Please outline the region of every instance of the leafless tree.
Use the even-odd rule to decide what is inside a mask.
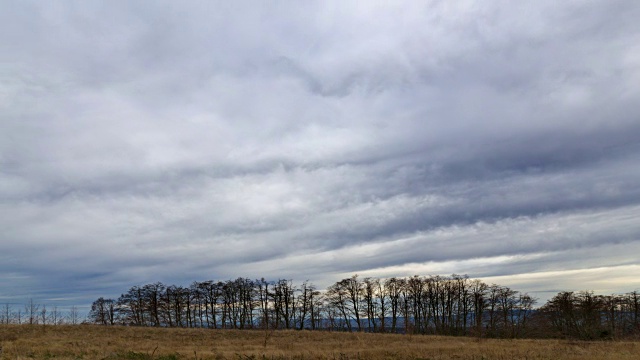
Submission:
[[[470,295],[472,299],[473,303],[473,323],[475,327],[475,331],[477,336],[482,337],[483,323],[483,317],[484,311],[486,307],[486,297],[488,285],[481,281],[476,279],[471,282],[470,289]]]
[[[116,301],[112,299],[105,299],[101,297],[92,303],[90,314],[89,312],[89,318],[93,323],[103,325],[114,325],[116,321]]]
[[[404,279],[393,277],[386,280],[384,284],[384,288],[386,293],[386,297],[390,300],[391,320],[391,328],[392,332],[397,332],[397,327],[398,319],[400,312],[400,307],[402,290],[405,284]]]
[[[352,313],[348,305],[348,291],[344,280],[335,283],[327,289],[326,293],[328,305],[333,311],[330,312],[333,314],[340,314],[342,322],[334,321],[334,326],[331,328],[336,328],[344,326],[348,331],[352,330],[350,313]],[[334,320],[338,318],[338,316],[331,316]]]
[[[76,325],[80,323],[80,318],[79,311],[77,307],[78,306],[71,306],[71,307],[68,312],[67,317],[69,323],[73,325]]]
[[[380,323],[380,332],[386,332],[386,324],[387,326],[386,318],[388,315],[389,305],[387,293],[384,288],[384,283],[381,279],[376,279],[376,285],[377,287],[376,292],[377,298],[377,302],[379,306],[379,310],[378,315]]]
[[[299,291],[300,294],[296,297],[296,303],[295,308],[297,312],[296,320],[298,324],[298,329],[301,330],[305,328],[308,318],[310,318],[309,325],[312,329],[314,326],[314,320],[313,316],[314,314],[314,308],[315,304],[314,299],[315,296],[319,295],[319,292],[317,292],[315,286],[309,283],[309,281],[305,281],[300,288]]]
[[[49,323],[53,325],[60,325],[64,320],[57,306],[54,305],[49,315]]]
[[[47,324],[48,317],[47,316],[47,310],[46,305],[42,305],[41,309],[39,313],[40,320],[43,326]]]
[[[12,321],[13,316],[13,312],[11,304],[7,303],[5,303],[2,308],[2,313],[0,317],[0,323],[6,324],[10,324]]]
[[[33,325],[38,323],[38,317],[39,313],[40,305],[34,303],[33,299],[30,299],[27,305],[25,305],[25,312],[27,319],[29,325]]]
[[[378,295],[377,292],[380,287],[380,280],[368,277],[363,279],[364,287],[364,292],[363,292],[366,314],[367,322],[368,326],[366,326],[376,333],[378,331],[377,324],[377,320],[379,309]]]
[[[291,280],[282,279],[277,281],[272,288],[272,292],[270,294],[275,312],[274,317],[275,315],[276,328],[280,328],[291,329],[293,325],[295,313],[294,309],[295,303],[295,288]]]

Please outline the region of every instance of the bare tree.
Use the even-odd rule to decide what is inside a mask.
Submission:
[[[79,311],[77,307],[78,306],[71,306],[67,315],[67,318],[70,324],[75,325],[79,324],[80,322],[80,318]]]
[[[405,332],[410,333],[424,331],[423,324],[423,316],[425,303],[423,300],[424,288],[426,281],[421,277],[417,275],[407,278],[403,298],[405,299],[403,309],[403,316],[405,323]]]
[[[500,303],[500,299],[502,288],[500,285],[493,284],[488,288],[487,299],[487,310],[489,317],[488,321],[489,321],[488,327],[490,336],[497,336],[498,326],[498,321],[500,320],[499,313]]]
[[[13,313],[12,309],[11,304],[7,303],[5,303],[2,308],[2,313],[0,317],[0,323],[6,324],[10,324],[12,321]]]
[[[47,324],[48,317],[47,316],[47,310],[46,305],[42,305],[42,307],[39,314],[40,318],[41,321],[43,326]]]
[[[379,305],[379,310],[378,315],[380,323],[380,331],[385,333],[386,329],[386,318],[388,314],[389,305],[387,293],[384,288],[384,284],[382,280],[377,279],[376,283],[377,287],[376,291],[377,295],[377,302]]]
[[[380,280],[368,277],[363,280],[364,284],[364,293],[363,291],[365,305],[366,305],[367,328],[369,328],[375,332],[377,332],[377,319],[379,307],[377,292],[380,286]]]
[[[625,299],[623,303],[623,307],[622,312],[628,315],[626,319],[624,328],[628,330],[629,334],[636,334],[640,333],[640,292],[637,290],[626,294]]]
[[[364,330],[362,326],[361,319],[363,301],[364,285],[361,281],[358,280],[358,275],[357,274],[349,278],[342,280],[345,284],[348,296],[348,299],[351,305],[352,313],[355,315],[356,323],[358,327],[358,331],[362,331]]]
[[[488,285],[480,280],[473,280],[470,285],[471,289],[470,291],[473,303],[473,322],[475,327],[475,331],[477,336],[482,337],[483,323],[483,314],[487,304],[486,299]]]
[[[107,325],[114,325],[116,316],[116,301],[112,299],[105,299],[101,297],[92,303],[91,310],[89,313],[89,318],[92,322],[96,324]]]
[[[298,329],[301,330],[305,328],[307,317],[312,318],[309,325],[313,328],[313,318],[314,296],[319,295],[314,286],[307,281],[305,281],[299,290],[300,295],[296,297],[296,307],[297,314],[296,319],[298,323]]]
[[[49,322],[53,325],[60,325],[63,320],[57,306],[54,305],[54,306],[50,313],[49,318]]]
[[[147,294],[142,287],[135,286],[130,288],[128,292],[121,295],[117,301],[117,306],[121,321],[125,324],[140,326],[148,326],[151,322],[151,317],[149,309]]]
[[[161,300],[161,294],[165,291],[166,286],[160,282],[157,283],[145,285],[143,289],[144,294],[147,301],[148,310],[150,317],[150,319],[154,326],[158,327],[161,326],[160,314],[162,298]]]
[[[312,295],[310,312],[311,324],[311,329],[315,330],[322,327],[323,319],[323,314],[326,313],[326,304],[324,295],[318,290],[314,290],[311,295]]]
[[[464,275],[454,275],[452,277],[452,281],[454,282],[455,292],[457,296],[457,300],[455,306],[457,311],[455,318],[455,335],[467,335],[469,316],[473,308],[473,300],[471,296],[471,285],[468,276]]]
[[[384,287],[386,294],[386,296],[389,300],[391,313],[391,326],[392,332],[397,332],[398,316],[400,312],[400,307],[402,290],[405,285],[404,279],[393,277],[386,280]]]
[[[292,328],[295,313],[294,309],[296,296],[295,295],[296,289],[291,280],[280,279],[272,288],[274,290],[270,294],[272,298],[275,312],[275,320],[277,324],[282,324],[284,328],[288,329]],[[279,325],[275,327],[277,328],[281,327]]]
[[[29,325],[33,325],[38,323],[38,311],[40,307],[41,306],[35,303],[34,303],[33,299],[30,299],[27,305],[25,305],[25,313]]]
[[[332,328],[345,327],[348,331],[352,331],[351,321],[349,316],[350,312],[347,302],[348,302],[348,292],[345,286],[344,280],[331,285],[327,290],[326,293],[328,304],[331,310],[331,318],[333,323]],[[343,321],[339,322],[334,314],[340,314]]]
[[[257,291],[259,304],[260,318],[260,326],[266,329],[270,328],[270,314],[271,310],[270,303],[270,290],[269,286],[273,284],[262,278],[256,281]]]

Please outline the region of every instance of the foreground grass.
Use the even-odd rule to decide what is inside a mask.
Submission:
[[[555,340],[502,340],[431,336],[297,331],[279,331],[275,332],[191,329],[172,329],[84,326],[21,326],[1,325],[0,330],[0,359],[102,359],[113,360],[122,359],[139,360],[216,359],[479,359],[640,359],[640,342],[582,342]]]

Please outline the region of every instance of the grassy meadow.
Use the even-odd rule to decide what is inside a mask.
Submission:
[[[526,359],[640,359],[640,341],[583,342],[558,340],[505,340],[413,335],[296,331],[271,331],[182,329],[86,326],[52,326],[0,325],[0,359],[129,359],[133,360],[214,359]]]

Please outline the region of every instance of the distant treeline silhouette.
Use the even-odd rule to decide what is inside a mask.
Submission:
[[[117,299],[99,298],[93,302],[86,321],[94,324],[161,327],[182,327],[224,329],[257,329],[274,330],[281,329],[379,332],[510,338],[549,338],[610,339],[640,336],[640,292],[636,291],[620,295],[597,295],[589,291],[559,293],[540,307],[536,307],[536,298],[504,286],[486,284],[480,280],[454,274],[450,276],[414,276],[405,278],[395,277],[384,279],[354,276],[341,280],[321,291],[308,281],[296,285],[290,280],[269,281],[240,278],[234,280],[194,282],[188,287],[156,283],[132,287]],[[48,323],[44,312],[32,303],[24,308],[25,323]],[[6,314],[0,314],[0,319],[9,319],[9,307],[5,306]],[[77,311],[73,313],[76,324]]]
[[[116,299],[98,299],[93,304],[88,317],[95,324],[167,327],[191,327],[233,329],[281,329],[386,332],[510,338],[529,337],[565,337],[585,339],[609,339],[640,335],[640,293],[636,291],[622,295],[597,296],[592,292],[560,292],[543,306],[536,308],[536,299],[513,289],[454,274],[450,276],[415,276],[404,278],[394,277],[386,279],[354,276],[338,281],[322,292],[309,282],[296,285],[290,280],[269,281],[240,278],[235,280],[195,282],[186,287],[157,283],[133,287]]]

